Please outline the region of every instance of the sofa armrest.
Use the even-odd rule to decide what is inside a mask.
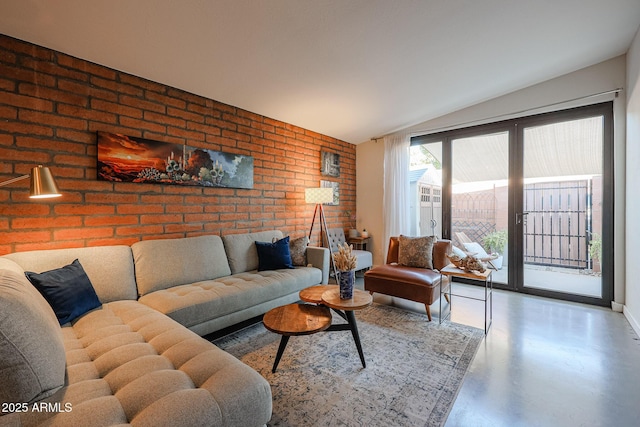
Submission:
[[[330,266],[329,249],[324,247],[308,246],[306,251],[306,255],[308,264],[321,270],[322,272],[322,284],[328,284]]]

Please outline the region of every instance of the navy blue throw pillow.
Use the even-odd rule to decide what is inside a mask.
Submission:
[[[94,289],[80,262],[76,259],[69,265],[42,273],[24,272],[28,279],[44,297],[53,309],[61,325],[72,321],[89,311],[101,306],[100,302]]]
[[[272,270],[289,268],[290,269],[294,268],[290,254],[289,243],[289,236],[272,243],[268,242],[255,242],[257,250],[259,262],[258,271]]]

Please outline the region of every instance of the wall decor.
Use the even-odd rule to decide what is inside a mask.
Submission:
[[[321,180],[320,183],[320,187],[323,188],[332,188],[333,190],[333,202],[331,203],[326,203],[326,205],[329,205],[334,206],[339,205],[339,184],[340,183],[331,181]]]
[[[157,183],[193,186],[220,187],[253,189],[254,164],[253,157],[210,150],[179,144],[152,140],[98,131],[98,160],[97,171],[98,179],[107,181],[120,182]]]
[[[321,174],[325,176],[338,177],[340,176],[339,154],[325,151],[321,151]]]

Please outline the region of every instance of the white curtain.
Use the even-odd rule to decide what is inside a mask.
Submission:
[[[409,183],[409,157],[410,133],[397,133],[392,135],[384,137],[384,178],[383,213],[385,245],[384,254],[385,260],[389,238],[403,234],[407,235],[410,231],[409,208],[410,204]]]

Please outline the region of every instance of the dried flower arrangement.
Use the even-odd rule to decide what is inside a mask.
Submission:
[[[355,270],[357,258],[352,252],[352,246],[346,243],[342,244],[338,244],[338,251],[333,254],[334,262],[335,266],[338,271],[346,271]]]
[[[452,253],[447,255],[447,256],[456,267],[463,270],[470,271],[477,271],[481,273],[485,271],[486,269],[485,265],[478,259],[472,255],[468,255],[464,258],[460,258],[459,256]]]
[[[356,227],[356,214],[351,212],[353,211],[347,210],[344,212],[345,215],[348,219],[350,228],[355,229]]]

